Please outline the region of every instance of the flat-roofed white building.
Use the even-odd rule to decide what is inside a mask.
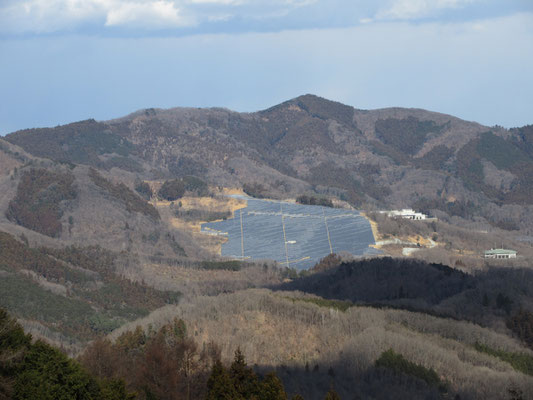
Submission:
[[[424,220],[428,218],[428,216],[422,213],[414,211],[413,209],[403,209],[401,210],[380,211],[382,212],[380,213],[386,213],[388,217],[397,217],[405,219],[416,220]]]
[[[495,248],[485,251],[484,256],[484,258],[495,259],[505,259],[516,258],[517,256],[517,251],[508,249],[493,249]]]

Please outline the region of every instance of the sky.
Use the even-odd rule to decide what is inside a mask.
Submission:
[[[533,123],[533,0],[0,0],[0,135],[26,128],[53,126],[90,118],[105,120],[119,117],[143,108],[200,107],[223,107],[245,112],[260,110],[306,93],[311,93],[363,109],[390,107],[415,107],[446,113],[490,126],[515,127]]]

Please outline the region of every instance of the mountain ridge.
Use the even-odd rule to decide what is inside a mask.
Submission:
[[[459,202],[462,208],[471,201],[478,210],[476,216],[496,225],[508,220],[525,229],[533,228],[533,217],[522,218],[526,212],[517,213],[515,205],[530,211],[532,200],[533,183],[528,177],[533,168],[533,156],[528,147],[533,135],[527,126],[509,130],[498,126],[488,127],[446,114],[415,108],[392,107],[374,110],[362,110],[313,95],[307,94],[256,112],[242,113],[222,108],[195,108],[143,109],[119,118],[106,121],[87,120],[57,127],[17,131],[6,136],[5,140],[21,147],[35,156],[49,158],[57,161],[83,164],[106,170],[124,170],[143,179],[164,179],[189,175],[198,176],[213,185],[235,187],[261,185],[271,197],[293,197],[308,191],[338,197],[355,205],[373,208],[395,208],[416,206],[441,217],[450,212],[449,203]],[[456,215],[468,221],[473,215]]]

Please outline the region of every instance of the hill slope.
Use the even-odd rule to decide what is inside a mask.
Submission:
[[[223,109],[196,109],[180,108],[165,110],[154,109],[142,110],[122,118],[105,122],[90,120],[54,128],[25,130],[8,135],[5,139],[36,156],[88,165],[109,170],[114,167],[134,173],[146,179],[192,175],[202,177],[212,184],[237,187],[247,184],[273,196],[286,197],[312,191],[336,196],[358,205],[363,204],[391,208],[413,206],[435,212],[443,219],[446,214],[468,219],[478,217],[500,227],[529,229],[533,227],[532,207],[533,180],[529,179],[533,172],[533,132],[530,127],[507,130],[500,127],[487,127],[450,116],[418,109],[393,108],[377,110],[361,110],[311,95],[305,95],[265,110],[253,113],[238,113]]]
[[[434,213],[442,220],[476,227],[477,232],[440,221],[421,225],[404,220],[379,222],[382,235],[414,237],[415,242],[430,236],[451,253],[458,249],[455,265],[468,272],[484,243],[466,246],[465,241],[477,241],[492,224],[509,230],[519,228],[525,237],[533,227],[532,198],[533,130],[530,126],[516,129],[490,128],[446,115],[415,109],[362,110],[307,94],[260,112],[238,113],[223,109],[197,109],[143,110],[116,120],[99,122],[90,120],[53,128],[24,130],[8,135],[0,144],[0,306],[6,307],[33,330],[75,346],[129,322],[122,331],[143,323],[148,331],[179,316],[184,319],[199,345],[217,341],[227,362],[239,344],[258,369],[277,368],[288,387],[313,399],[333,382],[345,397],[355,394],[363,397],[390,398],[400,393],[413,398],[504,398],[514,387],[526,397],[532,395],[531,274],[529,269],[493,268],[486,263],[484,271],[472,275],[441,265],[405,260],[377,259],[347,262],[315,274],[297,276],[266,263],[254,266],[239,262],[205,261],[213,256],[200,249],[220,245],[213,238],[201,239],[192,232],[200,220],[226,218],[243,204],[229,204],[220,196],[173,199],[171,191],[184,193],[186,182],[201,182],[189,176],[201,178],[213,186],[243,188],[252,194],[282,198],[312,193],[337,197],[368,209],[414,207]],[[412,376],[385,372],[376,362],[390,349],[422,367],[434,369],[448,389],[429,386]],[[163,201],[148,200],[150,192],[166,185],[169,196]],[[505,234],[506,244],[514,242],[516,233]],[[183,301],[175,307],[179,292],[183,293]],[[471,260],[462,255],[473,248]]]

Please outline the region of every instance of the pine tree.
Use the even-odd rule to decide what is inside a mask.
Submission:
[[[284,389],[283,385],[281,381],[277,376],[275,372],[270,372],[272,373],[267,374],[265,378],[260,385],[259,400],[287,400],[287,396]]]
[[[0,307],[0,399],[28,400],[32,399],[49,400],[68,400],[72,399],[87,400],[133,400],[135,395],[127,392],[124,381],[119,379],[109,380],[97,380],[86,371],[77,361],[70,359],[59,350],[39,340],[32,345],[31,340],[31,335],[26,335],[21,326]]]
[[[17,400],[35,399],[50,400],[85,399],[94,399],[101,398],[100,389],[95,380],[88,375],[78,364],[56,349],[38,340],[25,354],[21,372],[17,376],[13,398]]]
[[[488,307],[490,303],[489,304],[489,299],[487,293],[484,293],[483,297],[482,304],[484,307]]]
[[[341,400],[339,395],[337,394],[333,388],[332,386],[327,393],[325,397],[325,400]]]
[[[234,360],[230,368],[229,373],[233,384],[238,394],[246,400],[258,395],[259,387],[259,382],[257,377],[252,368],[248,367],[239,347],[235,352]]]
[[[173,327],[172,325],[174,335],[177,339],[182,340],[186,338],[187,336],[187,330],[185,322],[181,319],[179,319],[175,318],[173,322]]]
[[[231,400],[242,399],[237,393],[233,385],[230,377],[227,371],[222,364],[220,360],[217,360],[213,366],[211,374],[207,382],[207,393],[206,400]]]
[[[100,384],[101,388],[101,400],[135,400],[137,395],[127,392],[124,381],[115,379],[115,380],[104,381]]]
[[[31,336],[25,334],[22,328],[14,318],[10,317],[6,311],[0,308],[0,399],[8,399],[12,397],[12,388],[17,370],[17,366],[19,365],[26,350],[31,344]]]

